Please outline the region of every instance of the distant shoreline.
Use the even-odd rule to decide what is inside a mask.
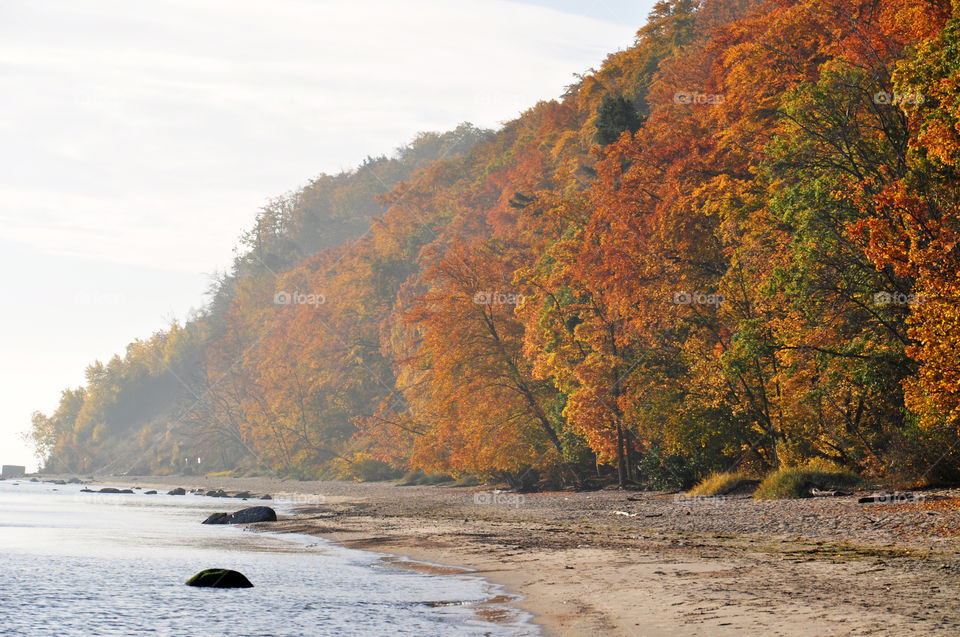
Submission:
[[[861,633],[899,635],[909,631],[947,635],[960,633],[960,557],[956,533],[960,533],[960,491],[938,490],[926,502],[861,505],[854,496],[759,503],[744,497],[715,500],[682,500],[672,494],[604,491],[582,493],[506,494],[479,487],[401,487],[391,483],[318,482],[283,481],[269,478],[137,477],[97,477],[97,484],[151,488],[197,488],[291,495],[300,502],[297,515],[252,527],[321,536],[345,545],[442,565],[438,572],[455,572],[462,566],[521,597],[515,604],[535,616],[547,635],[720,635],[767,634],[808,635]],[[246,506],[225,499],[225,509]]]

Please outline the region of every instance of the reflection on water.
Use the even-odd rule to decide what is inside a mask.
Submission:
[[[224,526],[207,526],[199,524],[210,512],[242,504],[194,496],[80,494],[80,486],[22,482],[0,482],[0,634],[33,635],[184,635],[217,634],[278,636],[325,635],[535,635],[540,633],[518,613],[488,601],[499,591],[481,579],[472,576],[432,575],[389,567],[376,554],[346,549],[321,540],[272,536]],[[182,582],[201,569],[215,567],[242,571],[256,586],[252,589],[207,589],[187,587]]]

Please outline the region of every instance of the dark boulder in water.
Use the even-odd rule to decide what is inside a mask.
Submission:
[[[263,506],[256,506],[243,509],[232,514],[222,513],[215,513],[209,516],[202,524],[241,524],[259,522],[266,522],[277,521],[276,513],[272,508]]]
[[[254,585],[241,573],[227,569],[205,569],[192,577],[185,583],[189,586],[200,587],[225,588],[250,588]]]
[[[275,512],[272,508],[264,506],[256,506],[243,509],[234,513],[231,517],[231,523],[234,524],[258,522],[271,521],[277,521],[277,517]]]
[[[211,514],[207,519],[202,522],[202,524],[229,524],[230,515],[226,513],[221,512]]]
[[[236,494],[231,497],[235,497],[233,498],[247,499],[251,497],[251,496],[250,492],[244,491]]]
[[[144,494],[149,495],[153,494],[157,494],[157,491],[155,490],[147,490],[149,491],[145,491]]]
[[[117,494],[121,493],[121,490],[117,488],[109,487],[104,487],[99,490],[99,493],[106,493]]]
[[[269,495],[271,494],[265,494],[259,499],[264,500],[272,500],[272,497]]]
[[[181,488],[177,488],[173,489],[168,492],[167,495],[185,495],[186,493],[185,489]]]
[[[221,488],[216,490],[211,490],[206,492],[205,495],[208,497],[229,497]]]

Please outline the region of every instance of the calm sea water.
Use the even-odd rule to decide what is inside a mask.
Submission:
[[[479,577],[423,574],[392,566],[373,553],[347,549],[317,538],[256,533],[234,527],[199,524],[211,511],[239,509],[249,503],[192,496],[84,494],[78,485],[57,486],[26,481],[0,481],[0,634],[76,636],[123,635],[243,635],[247,636],[374,635],[540,635],[527,616],[489,601],[502,591]],[[244,573],[256,586],[251,589],[201,589],[183,585],[196,571],[214,567],[230,568]],[[283,502],[270,503],[283,513]],[[481,617],[498,617],[495,624]]]

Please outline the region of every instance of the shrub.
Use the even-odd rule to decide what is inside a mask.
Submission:
[[[688,494],[692,496],[706,496],[725,495],[744,488],[751,488],[758,482],[748,477],[744,472],[713,472],[691,489]]]
[[[860,482],[860,478],[853,472],[827,460],[813,459],[801,465],[781,468],[767,475],[754,493],[755,499],[773,499],[796,498],[808,496],[811,488],[830,490],[856,487]]]

